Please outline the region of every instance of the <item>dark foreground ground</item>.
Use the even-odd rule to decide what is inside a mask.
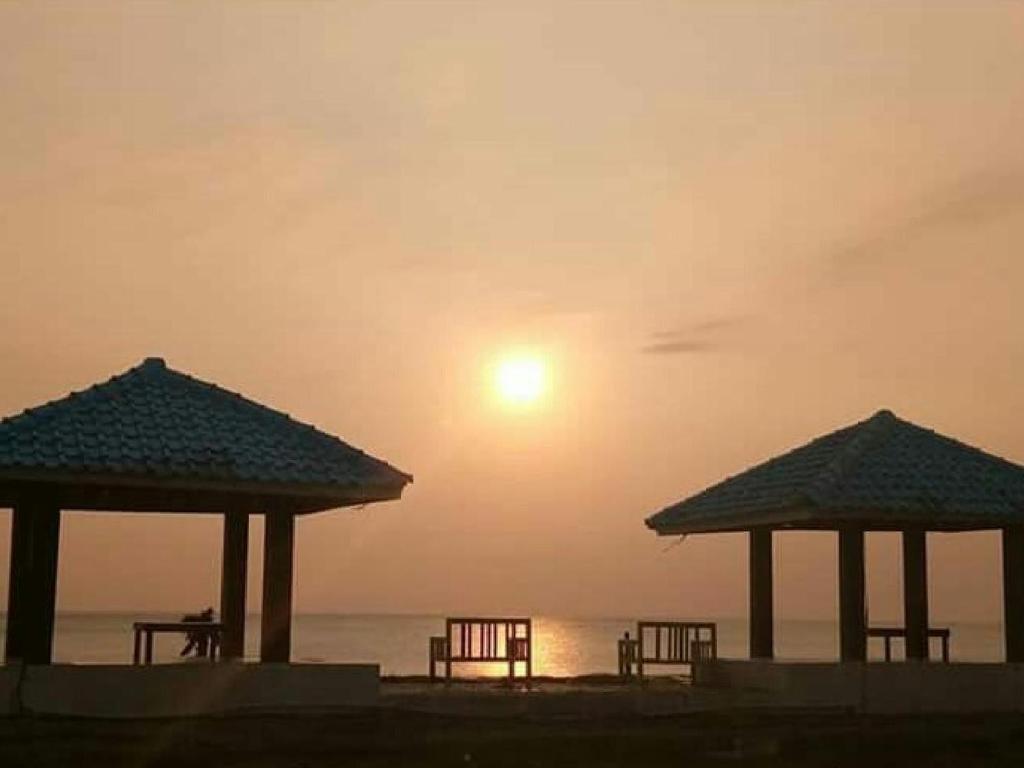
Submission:
[[[570,722],[449,718],[381,710],[372,714],[232,717],[173,721],[95,721],[25,717],[0,719],[0,767],[13,768],[24,766],[133,766],[282,766],[290,768],[321,766],[675,766],[734,765],[767,766],[1024,766],[1024,718],[1003,716],[864,718],[843,715],[738,713]]]

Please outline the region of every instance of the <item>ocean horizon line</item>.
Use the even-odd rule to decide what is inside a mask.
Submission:
[[[573,614],[510,612],[493,612],[347,611],[295,611],[292,616],[308,618],[433,619],[443,620],[449,617],[520,617],[541,620],[592,622],[623,622],[630,625],[645,620],[667,620],[699,622],[748,623],[748,617],[740,615],[690,615],[655,613],[640,613],[629,616],[607,616],[592,614]],[[176,616],[183,615],[183,610],[132,608],[116,609],[72,609],[56,611],[56,617],[115,617]],[[933,616],[930,623],[943,625],[1001,627],[1003,623],[1001,619],[955,618]],[[838,625],[838,617],[829,618],[798,616],[776,616],[776,622],[822,625]],[[872,619],[872,625],[902,626],[902,617],[881,616]],[[246,614],[247,620],[262,617],[262,612],[249,610]],[[6,621],[7,611],[0,611],[0,620]]]

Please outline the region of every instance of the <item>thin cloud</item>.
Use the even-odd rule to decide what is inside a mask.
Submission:
[[[866,267],[881,261],[918,240],[937,232],[974,227],[993,218],[1024,209],[1024,172],[982,171],[966,176],[956,183],[925,200],[919,208],[907,211],[875,230],[836,245],[833,249],[831,268],[827,279],[834,283],[842,283],[855,278]]]
[[[718,349],[721,345],[720,333],[745,322],[746,317],[742,316],[709,318],[680,328],[653,331],[649,335],[649,343],[641,347],[641,352],[646,354],[663,355],[707,353]]]
[[[742,324],[748,320],[746,316],[737,315],[730,317],[720,317],[703,321],[690,326],[689,331],[693,333],[712,333],[731,328]]]
[[[714,345],[704,342],[696,341],[681,340],[677,341],[666,341],[649,344],[640,349],[645,354],[666,355],[691,353],[702,353],[710,351],[714,349]]]

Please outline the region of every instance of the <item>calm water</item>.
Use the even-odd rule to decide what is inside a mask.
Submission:
[[[293,660],[380,663],[383,674],[425,674],[428,636],[443,633],[444,617],[422,616],[298,615],[293,622]],[[535,674],[562,676],[616,671],[616,641],[626,629],[635,634],[635,622],[620,620],[534,617]],[[58,615],[54,653],[57,661],[87,663],[130,663],[134,620],[177,620],[181,616],[165,614],[113,614],[77,613]],[[837,628],[831,621],[782,621],[776,625],[776,647],[779,658],[808,659],[832,659],[838,655]],[[1002,636],[999,624],[952,623],[951,655],[957,661],[997,661],[1002,659]],[[743,620],[719,620],[720,656],[743,658],[746,654],[746,625]],[[160,635],[154,651],[158,661],[175,662],[182,643],[176,636]],[[247,627],[247,656],[258,656],[259,616],[251,615]],[[874,658],[880,656],[881,646],[874,640],[870,649]],[[499,675],[502,671],[499,664],[490,668]]]

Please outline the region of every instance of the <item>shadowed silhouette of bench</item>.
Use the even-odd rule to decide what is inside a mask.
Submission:
[[[183,634],[187,636],[195,634],[205,636],[208,641],[208,653],[210,661],[215,661],[217,657],[224,625],[219,622],[137,622],[133,624],[134,637],[133,652],[133,664],[153,664],[153,635],[159,633],[170,633]]]
[[[474,618],[459,617],[446,619],[445,635],[431,637],[429,643],[429,671],[431,680],[437,679],[437,665],[443,662],[445,682],[451,682],[453,663],[504,663],[508,665],[508,677],[510,681],[516,680],[516,663],[522,663],[525,669],[525,679],[529,681],[532,677],[532,623],[530,618]]]
[[[618,643],[619,675],[631,678],[635,666],[638,678],[643,679],[645,666],[656,665],[690,666],[717,658],[717,627],[715,623],[701,622],[638,621],[636,637],[630,639],[628,631]]]
[[[884,649],[884,661],[892,662],[892,639],[901,638],[906,642],[907,632],[906,627],[870,627],[867,631],[867,638],[882,638]],[[934,637],[940,638],[941,644],[941,658],[944,663],[949,663],[949,644],[951,633],[950,628],[928,628],[925,633],[928,640]]]

